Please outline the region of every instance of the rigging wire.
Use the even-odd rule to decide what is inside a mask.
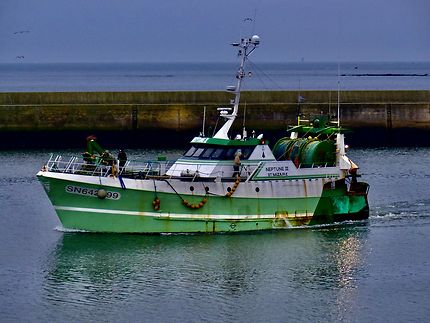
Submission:
[[[269,88],[264,81],[259,75],[259,73],[260,73],[266,77],[277,89],[282,90],[284,89],[269,75],[257,65],[253,63],[250,59],[248,59],[249,63],[253,69],[254,69],[259,72],[257,74],[257,78],[258,78],[265,88],[265,89],[269,89]]]

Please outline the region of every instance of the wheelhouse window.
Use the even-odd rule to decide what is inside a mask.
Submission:
[[[219,159],[222,154],[224,151],[224,149],[223,148],[219,148],[217,149],[212,153],[211,158],[214,159]]]
[[[193,155],[197,148],[193,146],[183,155],[186,157],[191,157]]]
[[[215,149],[216,148],[207,148],[203,154],[201,156],[202,158],[207,159],[209,158]]]
[[[203,148],[197,148],[195,152],[193,153],[192,157],[200,157],[200,156],[205,149]]]
[[[229,148],[225,151],[224,158],[225,159],[233,159],[234,157],[234,155],[238,149],[239,148]]]
[[[244,159],[248,159],[251,154],[253,150],[253,148],[243,148],[242,150],[242,154],[241,158]]]
[[[254,148],[246,147],[237,147],[235,148],[229,148],[225,151],[224,158],[224,159],[228,160],[230,159],[234,159],[236,153],[239,149],[241,152],[241,159],[244,160],[248,159],[252,152]]]
[[[229,147],[203,146],[205,147],[199,146],[193,146],[182,156],[194,159],[210,159],[215,160],[213,159],[224,160],[233,160],[237,151],[240,150],[242,154],[240,159],[244,160],[248,159],[255,147]]]

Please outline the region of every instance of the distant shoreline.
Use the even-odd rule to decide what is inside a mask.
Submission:
[[[411,74],[406,73],[402,74],[398,73],[379,73],[381,74],[373,73],[366,73],[364,74],[341,74],[341,76],[359,76],[357,77],[365,76],[374,77],[372,76],[379,77],[404,77],[426,77],[430,74],[427,73],[421,74],[415,74],[411,73]]]
[[[138,91],[209,91],[224,90],[227,86],[235,84],[235,78],[237,63],[233,62],[194,62],[182,63],[178,62],[160,63],[46,63],[34,64],[28,63],[0,64],[0,92],[115,92]],[[343,90],[429,90],[430,62],[339,62],[289,62],[279,63],[249,62],[247,72],[247,77],[243,85],[244,90],[279,90],[283,91],[300,90],[336,90],[340,87]]]

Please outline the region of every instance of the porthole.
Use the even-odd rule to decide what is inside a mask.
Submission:
[[[210,192],[209,191],[209,187],[206,186],[205,189],[206,193]]]
[[[255,190],[257,193],[260,191],[259,187],[256,187]]]
[[[190,186],[190,191],[193,192],[194,191],[194,187],[192,186]]]
[[[227,191],[230,192],[231,192],[231,187],[227,187]]]

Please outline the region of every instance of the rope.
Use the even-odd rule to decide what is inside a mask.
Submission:
[[[153,179],[154,189],[154,200],[152,202],[153,209],[157,211],[161,208],[160,207],[161,202],[157,195],[157,188],[155,183],[155,179]]]
[[[241,176],[237,175],[237,178],[233,186],[229,192],[227,192],[225,196],[227,197],[231,197],[237,188],[240,182],[240,177]]]
[[[204,206],[207,202],[208,201],[207,196],[208,195],[207,191],[203,199],[198,203],[191,203],[183,198],[175,189],[168,180],[164,180],[172,189],[178,197],[182,200],[182,204],[187,207],[191,209],[199,209]]]

